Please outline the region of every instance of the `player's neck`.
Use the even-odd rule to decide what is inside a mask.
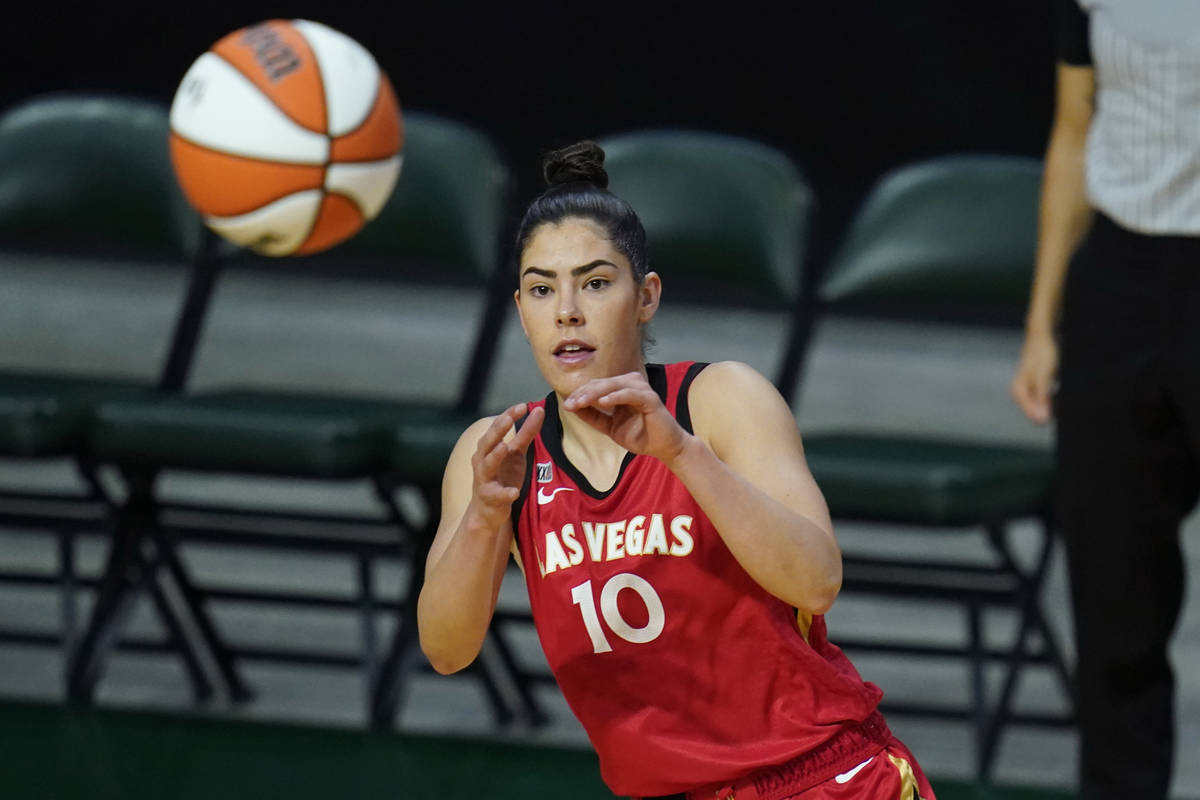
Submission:
[[[597,491],[606,491],[615,483],[627,451],[608,436],[585,423],[576,415],[562,409],[560,401],[559,412],[563,432],[562,441],[563,454]]]

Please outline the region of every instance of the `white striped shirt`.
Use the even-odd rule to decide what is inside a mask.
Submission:
[[[1129,229],[1145,233],[1200,235],[1200,0],[1078,0],[1089,13],[1091,51],[1096,73],[1096,108],[1088,136],[1086,159],[1087,192],[1092,205]]]

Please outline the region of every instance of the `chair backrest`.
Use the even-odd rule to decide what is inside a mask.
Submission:
[[[259,260],[259,266],[277,266],[286,269],[312,269],[321,273],[344,272],[390,280],[427,280],[432,283],[477,285],[490,279],[501,258],[500,249],[511,206],[512,174],[493,141],[485,133],[462,122],[426,112],[405,110],[401,171],[395,188],[381,212],[354,236],[326,251],[303,257]],[[257,258],[246,250],[235,261]]]
[[[881,177],[869,191],[817,283],[816,324],[819,328],[804,369],[810,373],[799,392],[804,430],[881,428],[939,436],[979,436],[1028,441],[1040,436],[1005,398],[1033,274],[1041,164],[1030,158],[990,155],[957,155],[926,160],[895,169]]]
[[[162,103],[132,97],[97,93],[58,93],[31,98],[0,113],[0,261],[3,265],[0,332],[7,347],[0,357],[8,368],[137,375],[147,379],[167,373],[166,362],[182,365],[187,353],[178,348],[170,326],[178,326],[182,278],[200,261],[204,246],[203,226],[178,189],[167,151],[168,111]]]
[[[197,253],[201,239],[200,222],[183,199],[170,165],[167,144],[167,109],[159,103],[135,98],[89,94],[57,94],[34,98],[0,114],[0,247],[42,253],[67,253],[92,256],[188,261]]]
[[[716,133],[680,130],[652,130],[609,136],[601,141],[611,189],[634,207],[646,228],[652,269],[683,290],[690,301],[720,305],[740,303],[772,308],[790,306],[799,295],[813,195],[796,166],[785,154],[765,144],[745,138]]]
[[[247,358],[267,359],[272,349],[285,350],[313,337],[315,358],[300,384],[311,391],[338,384],[347,391],[388,394],[422,388],[423,397],[452,397],[467,410],[479,404],[509,299],[505,295],[505,241],[512,201],[511,170],[488,134],[465,123],[428,113],[405,109],[403,161],[395,189],[380,214],[353,237],[325,251],[302,257],[271,258],[243,250],[231,255],[206,336],[226,352],[215,359],[202,356],[196,380],[209,384],[259,382],[240,365],[227,361],[228,351],[247,341]],[[266,366],[262,383],[288,382],[308,354],[295,351]],[[260,325],[254,314],[280,320],[273,329]],[[461,381],[451,388],[446,384],[462,363]],[[405,343],[424,337],[427,341],[408,348]],[[321,353],[338,363],[322,363]],[[418,388],[408,384],[423,381],[430,385]],[[415,382],[414,373],[429,377]]]
[[[647,232],[650,267],[662,276],[668,305],[680,298],[687,302],[730,308],[743,307],[784,311],[789,322],[783,326],[784,345],[777,383],[784,390],[793,383],[787,376],[799,354],[792,345],[798,339],[792,322],[797,319],[814,193],[789,156],[764,143],[732,135],[688,130],[648,130],[615,135],[601,139],[611,190],[629,202],[638,213]]]
[[[932,159],[899,168],[884,176],[868,194],[819,282],[818,294],[821,305],[830,310],[875,312],[890,316],[1018,324],[1027,303],[1033,269],[1042,163],[1032,158],[994,155],[959,155]]]

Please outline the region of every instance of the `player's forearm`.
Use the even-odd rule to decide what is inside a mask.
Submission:
[[[684,484],[714,525],[736,560],[759,585],[775,596],[808,613],[824,613],[832,604],[841,586],[842,571],[840,550],[831,531],[773,498],[732,470],[700,438],[689,436],[678,456],[668,465]]]
[[[479,653],[493,613],[509,551],[508,537],[468,512],[447,548],[436,561],[428,565],[418,604],[418,626],[422,650],[438,672],[446,674],[458,671],[469,665]]]

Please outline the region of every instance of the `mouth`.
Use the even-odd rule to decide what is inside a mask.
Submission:
[[[552,354],[560,363],[575,364],[583,362],[589,359],[595,351],[593,347],[583,342],[576,340],[569,340],[558,343]]]

